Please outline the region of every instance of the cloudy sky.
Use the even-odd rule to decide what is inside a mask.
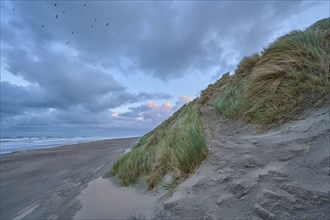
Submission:
[[[137,1],[1,1],[1,136],[37,136],[41,135],[56,136],[97,136],[118,137],[142,135],[167,118],[182,105],[198,96],[201,90],[228,71],[232,72],[240,59],[245,56],[259,51],[279,36],[293,29],[302,29],[322,18],[329,17],[329,1],[163,1],[157,2]]]

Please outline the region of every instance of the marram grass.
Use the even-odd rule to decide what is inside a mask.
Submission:
[[[214,102],[215,109],[220,113],[231,118],[242,118],[249,122],[260,124],[263,129],[265,129],[276,126],[299,115],[302,110],[312,106],[317,105],[325,101],[330,90],[330,75],[329,71],[330,65],[330,19],[328,18],[317,22],[315,24],[303,31],[293,31],[279,38],[267,48],[262,51],[261,54],[255,54],[250,57],[245,57],[237,67],[235,74],[231,76],[226,85],[218,89],[219,96]]]
[[[144,136],[136,146],[134,146],[131,152],[124,155],[113,164],[110,174],[116,176],[119,183],[126,186],[134,184],[140,175],[150,190],[160,184],[167,189],[172,189],[182,180],[195,170],[195,168],[207,157],[207,150],[202,130],[202,127],[199,115],[199,105],[195,101],[183,107],[171,117],[155,129]]]
[[[213,102],[215,109],[221,114],[234,119],[240,118],[253,123],[260,124],[263,129],[271,128],[297,116],[306,108],[322,104],[326,99],[330,91],[330,76],[329,72],[330,64],[330,19],[326,18],[317,22],[303,31],[294,31],[279,38],[261,52],[245,58],[239,63],[234,75],[224,74],[223,77],[202,92],[200,98],[184,106],[171,117],[156,128],[141,138],[138,144],[133,147],[132,151],[119,158],[113,165],[109,173],[115,176],[122,185],[133,185],[139,177],[142,177],[148,188],[152,189],[159,185],[170,191],[193,171],[206,157],[208,152],[205,143],[199,112],[200,105]]]

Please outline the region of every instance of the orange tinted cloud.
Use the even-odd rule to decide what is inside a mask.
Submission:
[[[114,117],[118,117],[120,116],[116,113],[115,113],[110,114]]]
[[[175,111],[182,107],[183,105],[193,100],[193,98],[188,96],[182,96],[180,97],[179,97],[175,104],[174,108],[172,109]]]
[[[168,111],[172,111],[173,107],[174,106],[170,103],[172,102],[165,102],[162,106],[162,110]]]
[[[151,109],[157,109],[158,107],[158,103],[157,103],[150,101],[149,100],[148,105]]]
[[[189,102],[193,100],[193,98],[188,96],[183,96],[179,97],[180,102],[181,101],[184,101]]]

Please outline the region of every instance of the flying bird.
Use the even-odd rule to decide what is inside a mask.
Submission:
[[[93,28],[93,25],[91,25],[91,28]]]
[[[87,4],[84,4],[84,8],[86,5]]]
[[[15,11],[15,8],[14,8],[11,10]]]
[[[109,26],[109,23],[107,23],[106,26]]]
[[[43,25],[40,27],[44,28],[46,26]]]
[[[94,18],[95,21],[97,21],[97,18]]]
[[[72,34],[74,34],[74,31],[72,31]]]
[[[68,42],[65,43],[68,45]]]
[[[57,5],[55,2],[54,6],[56,7]]]
[[[56,15],[56,20],[58,17],[58,15]]]
[[[65,11],[63,11],[63,14],[65,14]]]

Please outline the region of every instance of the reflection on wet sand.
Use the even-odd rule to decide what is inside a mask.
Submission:
[[[150,219],[158,197],[150,194],[144,194],[140,192],[135,188],[119,187],[112,183],[110,179],[105,179],[101,177],[89,183],[87,188],[83,190],[79,198],[82,204],[82,208],[78,211],[74,217],[74,219],[126,219],[132,216],[142,216],[146,218],[146,219]]]

